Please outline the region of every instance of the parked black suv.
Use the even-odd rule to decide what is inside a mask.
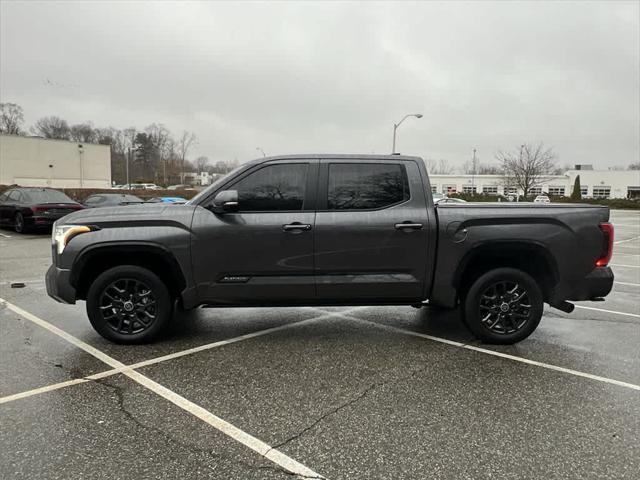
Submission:
[[[266,158],[247,163],[209,187],[185,205],[146,205],[82,211],[67,216],[56,223],[53,233],[53,264],[47,274],[47,293],[63,303],[85,300],[89,319],[98,333],[115,342],[130,343],[152,340],[167,326],[176,302],[181,308],[236,306],[329,305],[422,305],[426,303],[448,307],[461,305],[467,326],[483,341],[512,344],[529,336],[539,324],[544,302],[568,312],[573,306],[566,301],[599,299],[610,292],[614,277],[608,266],[614,238],[608,208],[588,205],[514,203],[510,204],[466,203],[434,206],[425,163],[418,157],[357,155],[300,155]]]

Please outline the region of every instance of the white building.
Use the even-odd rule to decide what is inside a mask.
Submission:
[[[90,144],[63,140],[46,139],[38,137],[27,137],[12,135],[0,135],[0,184],[11,185],[51,187],[58,188],[109,188],[111,184],[111,154],[109,145]]]
[[[546,176],[541,186],[534,189],[529,194],[537,195],[542,193],[559,196],[571,196],[576,176],[580,175],[581,192],[583,197],[602,198],[640,198],[640,171],[580,170],[569,170],[563,175],[554,175]],[[473,193],[494,195],[523,194],[521,190],[511,186],[505,185],[505,178],[500,175],[444,175],[432,174],[430,178],[432,192],[445,194],[456,193]]]

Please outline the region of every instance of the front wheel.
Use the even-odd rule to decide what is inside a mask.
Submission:
[[[464,316],[465,322],[474,335],[484,342],[496,344],[512,344],[527,338],[537,327],[541,319],[543,311],[543,296],[539,286],[533,278],[523,271],[511,268],[499,268],[490,271],[479,277],[470,287],[464,300]]]
[[[129,344],[150,342],[159,336],[168,324],[173,313],[173,300],[166,285],[156,274],[147,269],[132,265],[124,265],[112,268],[100,274],[91,285],[87,294],[86,308],[91,324],[98,333],[105,338],[116,343]]]
[[[24,217],[22,213],[21,212],[17,212],[14,217],[14,228],[15,232],[20,234],[25,233],[27,229],[25,223]]]

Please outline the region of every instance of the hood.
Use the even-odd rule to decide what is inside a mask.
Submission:
[[[67,224],[95,225],[105,227],[133,226],[179,224],[189,227],[195,206],[191,205],[185,205],[156,203],[154,204],[140,204],[80,210],[65,216],[56,222],[58,225]]]

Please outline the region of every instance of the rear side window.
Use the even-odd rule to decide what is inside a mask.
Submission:
[[[239,210],[243,212],[262,211],[302,210],[304,201],[308,164],[279,164],[264,167],[248,175],[230,188],[238,191]]]
[[[404,165],[398,164],[390,164],[368,163],[357,164],[353,163],[344,163],[342,164],[330,164],[328,175],[328,196],[327,209],[332,210],[358,210],[383,208],[406,201],[410,198],[408,181]]]
[[[19,193],[17,190],[13,190],[8,193],[8,200],[13,201],[17,201],[19,197]]]

